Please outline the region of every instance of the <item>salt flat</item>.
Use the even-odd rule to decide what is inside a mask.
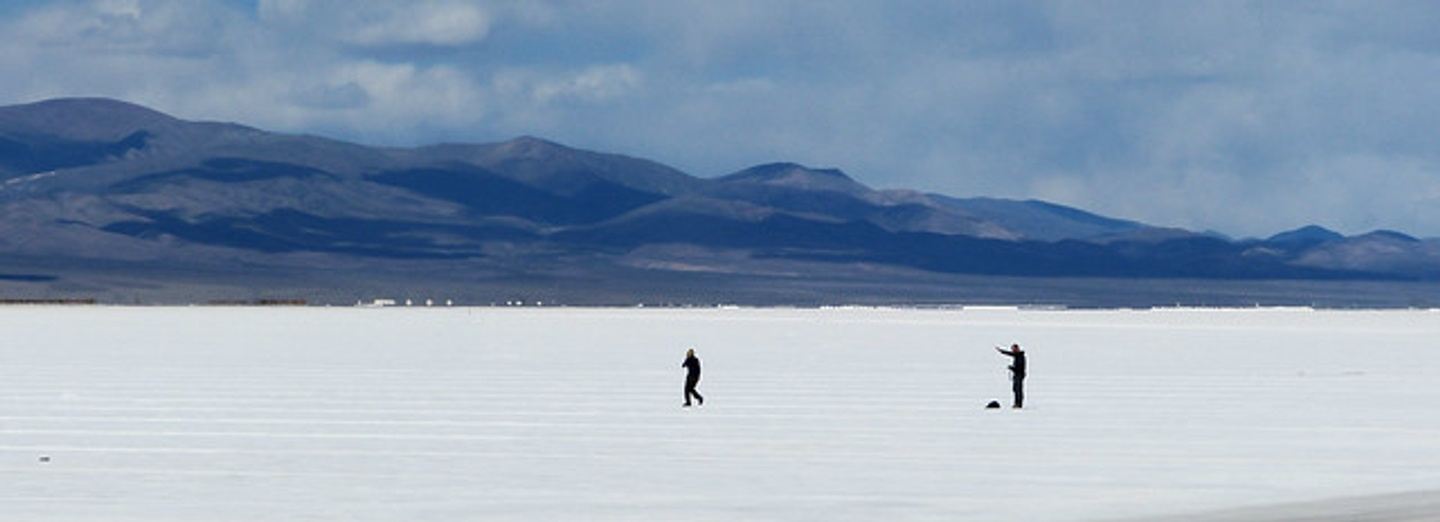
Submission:
[[[74,308],[0,308],[0,479],[1,520],[1094,520],[1154,517],[1440,489],[1440,312],[1239,311],[791,310]],[[1006,360],[991,347],[1014,341],[1028,347],[1031,369],[1027,410],[982,410],[990,398],[1007,402]],[[694,346],[704,363],[704,408],[680,409],[683,349]]]

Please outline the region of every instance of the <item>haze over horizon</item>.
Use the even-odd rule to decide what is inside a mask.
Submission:
[[[1259,237],[1313,223],[1351,234],[1384,227],[1427,237],[1440,236],[1440,157],[1429,136],[1440,115],[1433,97],[1440,75],[1432,65],[1440,56],[1439,11],[1420,3],[1376,6],[1267,3],[1206,4],[994,2],[828,3],[702,2],[417,2],[100,0],[8,3],[0,7],[0,27],[8,36],[0,61],[9,79],[0,86],[0,105],[71,96],[104,96],[139,103],[183,118],[240,122],[265,129],[316,134],[379,145],[496,141],[531,134],[578,147],[650,158],[708,178],[773,160],[840,168],[876,188],[912,188],[954,195],[1042,199],[1148,223]]]

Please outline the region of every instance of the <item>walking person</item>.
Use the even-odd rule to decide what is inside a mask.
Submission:
[[[681,366],[687,370],[684,391],[685,400],[683,407],[691,407],[691,396],[695,398],[699,405],[703,405],[704,399],[696,390],[701,374],[701,367],[699,359],[695,356],[695,352],[693,348],[687,350],[686,358]]]
[[[1001,354],[1012,358],[1012,364],[1008,367],[1011,373],[1012,384],[1012,388],[1014,396],[1013,408],[1019,409],[1023,407],[1024,393],[1023,387],[1026,374],[1026,356],[1024,352],[1018,344],[1012,344],[1011,348],[1008,351],[996,346],[996,350]]]

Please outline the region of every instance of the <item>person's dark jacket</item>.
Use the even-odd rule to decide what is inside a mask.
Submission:
[[[1025,352],[1006,351],[1002,350],[999,352],[1012,358],[1013,362],[1009,369],[1014,373],[1014,377],[1018,379],[1023,379],[1026,375],[1026,357]]]
[[[687,380],[698,380],[700,376],[701,370],[700,362],[698,358],[693,356],[688,356],[681,366],[687,369]]]

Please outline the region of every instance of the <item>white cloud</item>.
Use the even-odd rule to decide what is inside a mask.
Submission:
[[[490,30],[491,18],[485,8],[473,2],[434,0],[422,0],[410,2],[358,2],[343,0],[260,0],[258,10],[262,21],[292,30],[316,31],[328,37],[348,44],[362,46],[378,46],[416,44],[442,46],[456,46],[475,42],[484,38]]]
[[[100,0],[96,2],[97,11],[106,15],[113,16],[118,16],[133,19],[139,19],[143,13],[139,0]]]
[[[421,67],[409,64],[393,64],[369,61],[341,65],[332,76],[337,81],[357,85],[372,99],[371,108],[364,116],[368,118],[379,117],[399,121],[422,119],[444,123],[469,123],[477,119],[472,116],[481,110],[481,90],[463,71],[447,66]]]
[[[223,51],[230,43],[234,28],[243,23],[238,13],[222,9],[211,9],[206,4],[171,0],[96,0],[91,2],[64,3],[41,7],[24,14],[8,25],[7,45],[29,45],[54,49],[69,49],[74,53],[125,54],[144,54],[189,57],[203,56]]]
[[[566,77],[541,79],[532,86],[530,93],[535,100],[544,103],[560,100],[602,101],[624,95],[639,86],[641,80],[640,73],[632,66],[626,64],[592,66]]]

